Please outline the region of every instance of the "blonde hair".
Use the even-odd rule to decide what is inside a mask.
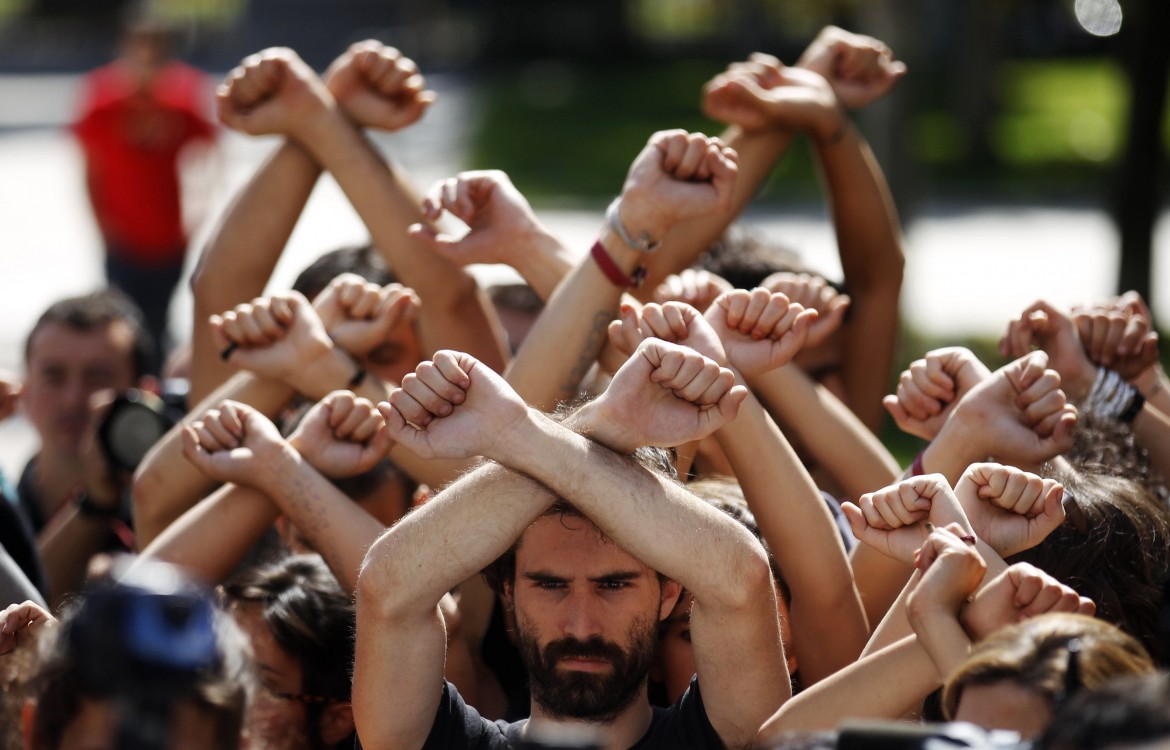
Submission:
[[[1011,681],[1045,696],[1051,702],[1063,692],[1069,661],[1069,644],[1076,639],[1080,644],[1079,659],[1080,687],[1096,689],[1117,676],[1152,673],[1156,668],[1147,651],[1136,639],[1110,623],[1087,616],[1067,613],[1050,613],[1031,618],[1023,622],[1001,628],[976,646],[966,660],[949,678],[943,688],[942,706],[946,719],[954,719],[964,689],[969,686]]]

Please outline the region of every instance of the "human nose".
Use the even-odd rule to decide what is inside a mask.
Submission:
[[[75,377],[67,381],[63,390],[63,401],[72,409],[77,409],[88,408],[89,403],[89,399],[93,389],[87,386],[83,378]]]
[[[601,633],[601,618],[592,596],[584,592],[576,592],[569,595],[563,604],[564,608],[562,630],[564,635],[571,636],[580,640],[585,640]]]

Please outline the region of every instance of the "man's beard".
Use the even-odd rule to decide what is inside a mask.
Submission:
[[[552,717],[585,720],[601,723],[611,722],[634,702],[640,693],[654,657],[657,638],[657,622],[652,618],[635,620],[627,634],[627,651],[616,643],[595,636],[583,641],[570,636],[550,642],[541,648],[533,632],[518,615],[517,624],[520,653],[529,673],[529,684],[533,700]],[[557,668],[559,663],[565,657],[579,657],[604,660],[612,666],[611,671],[599,673]]]

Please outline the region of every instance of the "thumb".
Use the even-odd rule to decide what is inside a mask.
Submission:
[[[460,263],[465,254],[461,252],[463,242],[460,240],[456,240],[452,236],[440,233],[435,227],[427,224],[416,223],[411,225],[407,231],[409,237],[427,246],[431,251],[440,256]]]
[[[882,404],[898,426],[904,432],[909,432],[904,426],[913,421],[912,419],[902,406],[896,395],[887,395],[882,399]]]
[[[748,389],[742,385],[736,385],[731,389],[717,402],[716,406],[720,414],[729,421],[736,417],[741,406],[748,395]]]

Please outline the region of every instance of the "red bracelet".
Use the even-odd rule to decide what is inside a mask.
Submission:
[[[913,461],[911,468],[911,476],[920,476],[925,474],[926,472],[923,465],[923,457],[925,452],[925,448],[917,454]]]
[[[647,271],[645,265],[639,264],[630,276],[626,276],[614,261],[605,248],[599,237],[593,245],[591,249],[592,256],[599,268],[611,283],[620,288],[636,288],[640,286],[646,277]]]

